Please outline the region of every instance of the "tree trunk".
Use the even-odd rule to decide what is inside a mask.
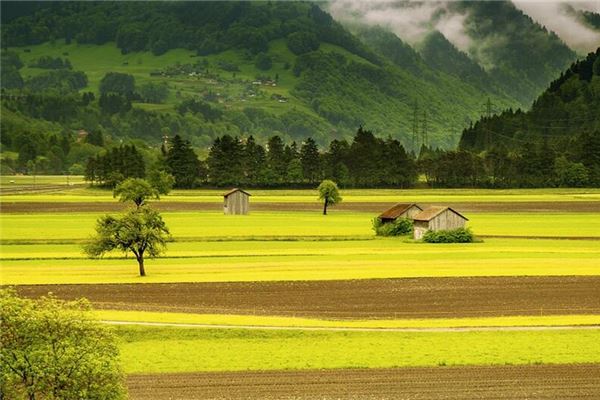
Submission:
[[[328,199],[325,199],[324,203],[323,214],[323,215],[327,215],[327,209],[328,203]]]
[[[144,277],[146,274],[145,275],[144,261],[143,254],[140,254],[140,255],[137,259],[139,266],[139,270],[140,276]]]

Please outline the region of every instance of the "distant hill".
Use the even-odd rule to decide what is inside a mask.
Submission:
[[[464,131],[459,146],[464,149],[477,150],[484,150],[499,144],[508,147],[517,147],[525,142],[558,141],[574,139],[584,134],[600,134],[600,48],[595,52],[590,54],[584,59],[573,64],[555,80],[550,85],[534,102],[529,111],[513,110],[511,109],[489,118],[483,118]]]
[[[574,60],[574,52],[508,5],[450,4],[460,11],[468,10],[472,24],[472,35],[486,39],[496,31],[509,36],[508,45],[489,45],[489,51],[465,55],[452,46],[440,33],[431,35],[418,52],[395,35],[381,29],[364,29],[351,33],[316,4],[297,2],[26,2],[1,2],[3,55],[7,50],[21,59],[22,66],[7,66],[4,90],[35,92],[35,106],[31,97],[3,97],[3,107],[10,111],[12,135],[38,130],[33,124],[51,123],[63,130],[99,131],[113,139],[138,138],[157,145],[166,133],[179,133],[204,149],[220,134],[254,135],[260,142],[275,134],[287,141],[301,141],[310,136],[323,146],[334,138],[348,138],[363,124],[378,135],[399,138],[408,149],[417,150],[424,142],[433,147],[452,148],[458,143],[461,129],[480,116],[487,100],[499,109],[524,106],[550,81],[549,75],[557,76],[558,67]],[[108,72],[126,73],[135,79],[135,89],[120,106],[116,97],[100,99],[99,83]],[[53,112],[39,110],[40,103],[55,97],[55,90],[70,92],[59,99],[73,102]],[[69,61],[72,72],[55,72],[39,67],[42,56],[46,62]],[[514,18],[516,28],[501,25],[506,18]],[[73,94],[89,93],[84,102],[77,102]],[[163,99],[150,94],[155,91],[164,92]],[[476,22],[491,19],[485,28]],[[490,70],[481,69],[481,64],[494,65]]]

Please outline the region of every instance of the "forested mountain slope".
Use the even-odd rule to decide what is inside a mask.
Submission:
[[[3,17],[2,32],[3,46],[21,59],[22,68],[7,67],[4,89],[34,91],[36,96],[53,97],[52,91],[69,92],[65,98],[74,101],[61,111],[41,112],[38,108],[43,99],[23,96],[11,96],[10,104],[14,123],[21,115],[23,125],[30,119],[54,122],[69,130],[101,131],[112,137],[136,137],[157,143],[167,131],[176,131],[190,138],[196,146],[205,146],[220,133],[253,134],[261,141],[277,133],[287,141],[314,137],[321,145],[336,137],[350,137],[361,123],[367,126],[377,134],[399,138],[410,148],[415,117],[431,146],[451,147],[457,143],[458,133],[468,120],[480,116],[483,103],[490,95],[495,103],[504,107],[516,104],[512,99],[492,93],[449,74],[429,68],[414,51],[405,45],[406,54],[392,54],[351,34],[315,4],[284,2],[263,3],[231,2],[120,3],[110,2],[29,3],[24,12],[18,2],[2,2]],[[114,97],[100,104],[100,81],[109,71],[132,75],[136,84],[121,108]],[[50,71],[38,61],[48,57],[70,63],[62,72]],[[93,92],[94,98],[76,104],[74,96],[78,93]],[[148,83],[164,84],[163,89],[141,88]],[[393,35],[388,38],[393,48],[401,41]],[[162,96],[142,95],[153,90],[166,93]],[[415,116],[415,104],[421,105]]]
[[[471,127],[464,130],[460,143],[460,149],[478,152],[483,150],[499,155],[511,153],[521,153],[524,159],[546,159],[551,163],[554,157],[562,154],[566,160],[582,163],[590,173],[590,182],[600,185],[600,47],[595,52],[591,53],[585,58],[575,63],[555,80],[549,86],[535,101],[529,111],[514,110],[510,109],[498,115],[481,119]],[[532,168],[532,175],[536,174],[543,175],[548,168]]]

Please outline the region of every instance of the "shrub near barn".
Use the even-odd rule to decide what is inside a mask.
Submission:
[[[448,230],[432,231],[428,231],[424,234],[423,238],[423,242],[430,243],[470,243],[474,241],[474,236],[469,228],[457,228],[459,229]]]

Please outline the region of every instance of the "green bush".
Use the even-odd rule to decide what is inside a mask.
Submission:
[[[380,218],[373,218],[373,229],[377,236],[399,236],[406,235],[412,233],[413,228],[413,224],[411,220],[403,218],[399,218],[392,222],[382,222]]]
[[[469,228],[460,228],[452,230],[428,231],[423,235],[423,241],[427,243],[469,243],[473,242],[474,238],[473,234]]]

